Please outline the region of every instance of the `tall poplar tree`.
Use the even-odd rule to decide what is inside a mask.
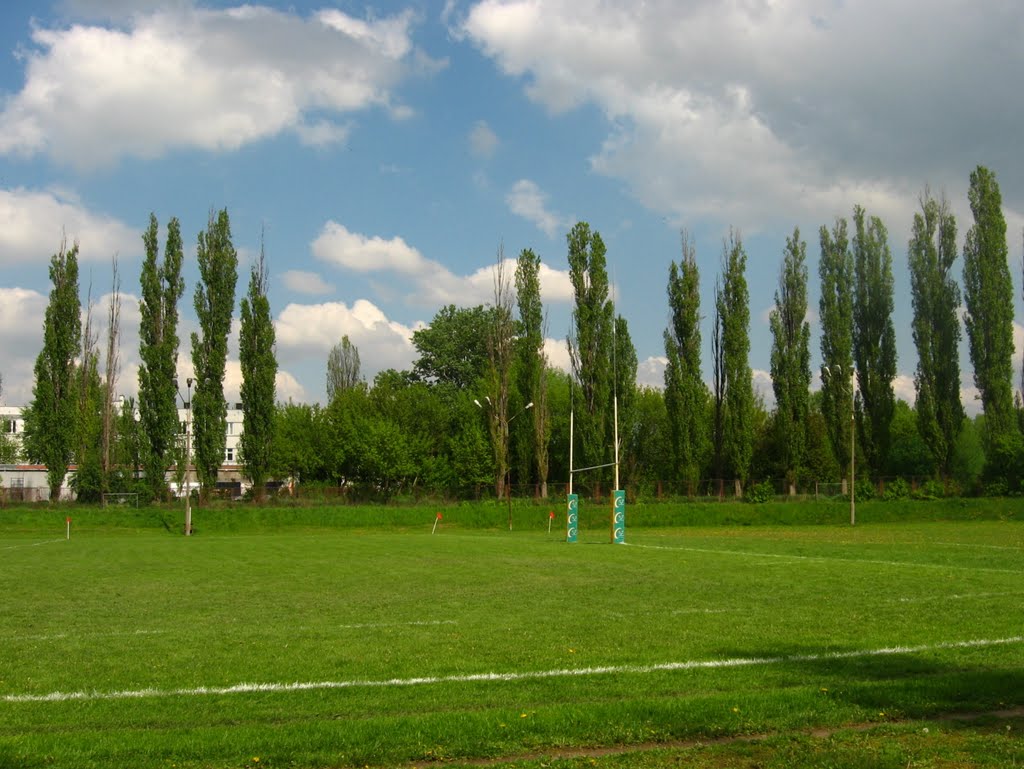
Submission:
[[[613,341],[613,408],[617,415],[617,428],[615,422],[610,420],[608,442],[617,452],[620,468],[619,488],[623,488],[629,479],[622,476],[622,469],[636,466],[623,452],[623,446],[632,446],[633,442],[628,438],[637,430],[636,413],[637,388],[636,381],[638,362],[637,353],[633,344],[626,319],[620,315],[615,315]]]
[[[1009,269],[1005,219],[1002,211],[1000,189],[994,173],[979,165],[970,175],[969,200],[974,222],[967,233],[963,249],[964,261],[964,300],[966,307],[965,321],[975,383],[980,393],[985,416],[986,449],[990,456],[996,442],[1015,432],[1012,386],[1013,324],[1013,288]]]
[[[547,485],[549,469],[549,445],[551,433],[551,421],[547,390],[547,361],[544,349],[545,325],[539,280],[540,258],[530,249],[523,249],[517,260],[515,279],[520,326],[520,334],[518,342],[519,374],[519,389],[525,401],[534,403],[530,418],[531,429],[528,443],[541,497],[548,498]]]
[[[699,481],[702,458],[705,454],[707,441],[704,415],[707,402],[707,389],[702,379],[700,364],[701,352],[699,273],[694,244],[685,230],[681,234],[681,258],[679,263],[672,261],[669,267],[668,296],[670,315],[670,324],[663,334],[667,363],[664,375],[665,386],[664,395],[671,434],[675,468],[679,478],[691,485]]]
[[[573,332],[567,340],[577,396],[574,407],[576,431],[579,438],[576,464],[602,464],[611,460],[611,448],[607,443],[611,418],[613,308],[610,300],[605,247],[599,233],[591,230],[586,222],[578,222],[567,235],[570,278],[574,291]]]
[[[254,501],[262,501],[271,466],[275,413],[275,383],[278,367],[275,351],[275,332],[267,293],[268,281],[264,247],[262,243],[257,264],[252,267],[247,296],[241,300],[240,317],[239,355],[242,380],[240,393],[243,407],[243,433],[240,440],[241,460],[247,476],[251,482]]]
[[[849,248],[846,219],[837,218],[831,231],[824,225],[819,230],[820,251],[819,268],[820,285],[819,314],[821,329],[820,345],[822,361],[821,378],[821,409],[833,454],[839,467],[849,469],[851,427],[853,352],[853,287],[854,279],[853,258]]]
[[[721,290],[716,299],[716,311],[720,325],[724,388],[722,449],[725,465],[739,483],[745,485],[749,477],[754,438],[754,401],[752,375],[749,363],[749,295],[745,274],[747,258],[739,233],[733,229],[723,245]]]
[[[211,213],[206,231],[198,235],[197,256],[201,276],[194,295],[194,303],[202,334],[191,333],[192,358],[196,379],[196,388],[192,406],[192,419],[194,427],[194,449],[201,492],[205,499],[216,484],[218,470],[223,461],[226,443],[226,404],[223,390],[227,353],[227,345],[234,305],[237,276],[237,254],[232,242],[229,217],[225,208],[215,216]]]
[[[892,259],[885,226],[878,217],[865,218],[865,210],[858,205],[854,209],[855,232],[852,247],[855,273],[853,351],[858,385],[857,406],[857,424],[859,441],[872,473],[879,474],[885,471],[891,440],[891,426],[895,408],[895,396],[892,383],[895,378],[897,358],[892,314],[894,303],[893,292]]]
[[[183,250],[179,221],[172,217],[168,223],[163,262],[158,261],[158,224],[155,215],[151,214],[148,228],[143,235],[145,253],[140,280],[141,288],[139,340],[140,363],[138,376],[139,388],[138,409],[144,441],[143,458],[148,489],[155,498],[166,498],[165,472],[172,461],[179,425],[175,387],[179,341],[178,334],[178,302],[185,290],[182,276]]]
[[[348,336],[344,335],[339,343],[332,348],[329,354],[327,364],[327,394],[328,404],[332,403],[336,397],[345,391],[353,388],[360,382],[360,358],[358,349],[350,340]]]
[[[35,362],[33,398],[25,414],[24,449],[31,461],[45,463],[51,503],[58,500],[62,485],[76,448],[78,399],[74,392],[75,359],[80,349],[81,320],[79,291],[78,246],[76,242],[69,250],[63,242],[58,252],[51,257],[49,273],[52,286],[44,320],[44,342]]]
[[[499,500],[512,491],[504,486],[509,475],[510,461],[510,420],[516,416],[510,413],[512,386],[512,372],[515,350],[515,326],[512,310],[513,300],[509,275],[506,270],[503,248],[499,247],[493,275],[493,290],[494,302],[487,330],[488,365],[486,379],[487,402],[489,406],[487,413],[495,460],[495,495]]]
[[[794,484],[806,463],[807,430],[809,408],[810,366],[810,332],[807,320],[807,291],[806,242],[800,239],[799,229],[795,228],[792,236],[787,238],[778,289],[775,295],[775,307],[769,316],[773,340],[771,355],[771,372],[776,403],[776,426],[787,479]]]
[[[957,442],[964,416],[960,395],[959,341],[961,336],[958,309],[961,299],[959,288],[952,274],[952,267],[957,258],[955,218],[945,200],[936,201],[926,189],[921,200],[921,212],[914,214],[912,234],[908,249],[913,311],[913,336],[918,356],[915,378],[917,425],[944,478],[950,476]]]

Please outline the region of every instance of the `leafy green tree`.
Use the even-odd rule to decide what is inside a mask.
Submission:
[[[332,348],[329,354],[327,364],[327,399],[329,404],[342,391],[356,387],[360,380],[360,359],[358,349],[350,340],[348,336],[344,335],[339,343]]]
[[[573,287],[575,304],[572,316],[572,333],[568,340],[572,371],[578,397],[574,403],[576,433],[579,437],[574,463],[579,466],[602,464],[609,461],[611,452],[607,440],[609,434],[613,376],[612,363],[613,308],[610,300],[605,247],[599,233],[591,230],[586,222],[578,222],[567,236],[570,279]]]
[[[120,313],[121,307],[120,280],[117,257],[112,258],[112,283],[107,312],[106,350],[105,354],[103,387],[105,395],[101,412],[102,426],[101,445],[103,492],[112,491],[112,480],[115,473],[115,464],[114,449],[116,441],[117,416],[114,401],[120,370]]]
[[[775,295],[775,306],[770,315],[770,325],[773,337],[771,357],[771,372],[776,403],[776,425],[785,474],[789,483],[795,483],[805,465],[807,440],[809,390],[811,377],[810,362],[810,332],[807,320],[807,290],[806,243],[800,239],[799,229],[795,228],[792,236],[787,239],[778,290]]]
[[[741,485],[745,485],[749,477],[754,443],[754,400],[752,374],[749,362],[749,297],[745,274],[747,257],[739,233],[731,230],[728,240],[723,243],[721,288],[716,297],[716,312],[720,325],[724,391],[722,406],[722,451],[725,465]]]
[[[699,274],[694,244],[685,230],[681,233],[682,251],[680,262],[671,261],[669,269],[668,296],[671,323],[664,333],[666,358],[664,402],[670,425],[672,451],[674,459],[672,472],[666,477],[679,478],[692,486],[699,480],[702,460],[707,450],[707,434],[704,419],[708,395],[706,386],[703,381],[700,366],[701,350]]]
[[[526,442],[542,498],[548,497],[549,451],[551,423],[547,389],[548,371],[544,342],[546,327],[540,290],[540,258],[531,249],[524,249],[518,257],[515,276],[518,309],[521,329],[518,344],[519,393],[525,401],[535,403],[530,415],[530,430],[523,431],[528,435]]]
[[[634,416],[630,430],[622,436],[625,456],[623,474],[629,485],[649,493],[657,482],[673,476],[674,468],[671,427],[663,393],[656,388],[642,387],[637,389]]]
[[[515,349],[515,324],[512,312],[512,297],[509,277],[505,269],[503,250],[499,248],[494,273],[494,302],[487,331],[488,366],[485,381],[488,424],[495,458],[495,492],[498,499],[504,498],[506,491],[505,484],[509,472],[510,420],[515,417],[510,411],[512,375]],[[508,523],[511,530],[512,523],[511,518]]]
[[[202,335],[192,333],[191,338],[193,365],[196,377],[196,389],[192,404],[192,415],[194,430],[194,450],[202,497],[207,497],[216,484],[218,470],[223,461],[226,443],[226,404],[223,391],[228,339],[234,305],[237,274],[237,253],[232,243],[229,217],[225,208],[215,218],[211,212],[207,230],[198,235],[197,258],[201,278],[195,289],[194,303]]]
[[[69,251],[64,243],[51,259],[49,273],[52,286],[44,321],[44,343],[35,363],[33,397],[25,414],[24,449],[30,460],[46,465],[51,504],[59,499],[60,491],[76,448],[77,411],[78,403],[74,390],[75,357],[79,353],[81,326],[78,271],[78,243],[74,244]]]
[[[248,295],[241,300],[239,350],[242,379],[240,394],[243,408],[243,432],[240,442],[242,464],[252,484],[254,500],[259,501],[263,499],[266,481],[271,471],[275,408],[275,383],[278,366],[275,351],[275,334],[267,291],[268,278],[264,250],[261,244],[260,256],[251,271]]]
[[[111,490],[121,492],[140,492],[139,472],[142,466],[146,440],[142,434],[141,423],[137,418],[137,406],[134,396],[121,400],[115,432],[116,439],[114,447],[113,472],[111,479]]]
[[[895,333],[892,321],[893,299],[892,259],[885,226],[877,216],[866,220],[864,208],[855,205],[854,216],[855,233],[852,246],[855,272],[853,351],[859,389],[857,397],[857,421],[859,444],[864,453],[871,472],[877,475],[884,472],[891,443],[891,424],[895,407],[895,397],[892,383],[896,374],[896,356]]]
[[[88,295],[85,323],[82,327],[79,351],[79,362],[73,374],[73,388],[77,402],[75,458],[76,470],[70,481],[78,502],[95,503],[101,501],[104,485],[102,454],[102,419],[103,401],[107,399],[98,372],[97,334],[92,330],[91,286]]]
[[[184,281],[182,277],[183,250],[179,222],[175,217],[168,222],[163,262],[158,262],[158,224],[155,215],[151,214],[148,228],[143,235],[145,253],[140,280],[141,286],[139,339],[140,364],[138,373],[139,389],[138,405],[142,432],[145,437],[144,461],[149,492],[154,498],[167,498],[165,473],[172,460],[179,425],[175,387],[178,352],[178,303],[184,290]]]
[[[981,165],[970,174],[969,200],[974,222],[967,233],[963,249],[964,261],[964,302],[966,306],[965,322],[975,383],[979,390],[984,411],[986,454],[998,438],[1007,435],[1016,430],[1013,409],[1012,381],[1013,329],[1013,288],[1009,269],[1005,219],[1002,212],[1001,193],[994,173]]]
[[[637,429],[636,416],[637,373],[638,359],[628,328],[628,323],[620,314],[615,319],[614,331],[613,378],[614,408],[617,413],[617,431],[615,424],[610,425],[609,444],[614,446],[614,441],[618,440],[619,445],[617,454],[620,465],[620,489],[636,480],[635,470],[637,461],[628,454],[634,444],[630,438]]]
[[[961,296],[951,271],[957,256],[955,219],[945,200],[937,202],[926,189],[921,201],[922,211],[914,215],[912,235],[908,250],[913,310],[913,336],[918,356],[915,379],[917,426],[943,477],[947,478],[951,475],[957,438],[965,417],[960,396],[959,344],[961,335],[958,314]]]
[[[936,460],[918,428],[920,417],[911,406],[902,400],[896,400],[891,430],[892,436],[892,445],[889,453],[886,474],[907,479],[933,476],[936,466]]]
[[[448,305],[437,312],[428,327],[415,331],[412,340],[419,356],[414,364],[413,375],[420,380],[432,383],[447,383],[459,389],[478,391],[480,382],[487,370],[487,329],[490,323],[491,309],[481,306],[470,308],[458,308],[454,305]]]
[[[287,403],[276,406],[274,422],[274,434],[271,444],[272,467],[275,474],[294,481],[318,480],[323,478],[324,460],[322,454],[323,447],[317,439],[326,433],[323,412],[317,405]]]
[[[853,297],[854,275],[853,258],[849,248],[846,220],[841,218],[836,220],[831,232],[824,225],[819,229],[820,249],[819,272],[821,288],[819,307],[821,330],[820,342],[822,361],[821,376],[822,386],[821,411],[836,464],[847,473],[850,453],[853,356]]]

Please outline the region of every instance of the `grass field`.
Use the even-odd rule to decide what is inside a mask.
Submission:
[[[609,546],[605,528],[585,531],[572,547],[539,519],[513,533],[444,521],[434,536],[429,525],[373,527],[230,525],[209,526],[188,539],[115,512],[76,517],[71,541],[64,540],[63,517],[32,512],[0,519],[0,767],[334,767],[505,758],[536,766],[1024,766],[1024,523],[1002,520],[815,526],[630,527],[627,546]],[[950,714],[989,714],[967,722]]]

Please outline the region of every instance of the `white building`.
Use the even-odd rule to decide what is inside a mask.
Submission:
[[[44,500],[49,498],[45,465],[10,464],[0,466],[0,480],[6,490],[25,489],[25,499]],[[226,444],[219,475],[219,481],[243,483],[239,455],[240,441],[243,429],[242,403],[228,403],[226,422]],[[20,451],[24,430],[24,422],[21,406],[0,406],[0,433],[14,442]],[[190,433],[190,442],[194,437],[194,426],[190,423],[191,415],[188,408],[178,408],[179,439],[184,445],[187,428]],[[71,494],[66,478],[61,497],[65,497]],[[168,474],[168,480],[173,479],[173,471]],[[136,411],[136,421],[140,417]]]

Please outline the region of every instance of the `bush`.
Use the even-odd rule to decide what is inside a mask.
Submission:
[[[911,492],[911,498],[917,500],[933,500],[945,497],[946,491],[944,484],[936,480],[929,480],[923,484],[917,489]],[[956,497],[956,494],[951,495]]]
[[[887,484],[882,498],[886,501],[905,499],[910,496],[911,490],[907,481],[902,478],[897,478]]]
[[[877,488],[869,479],[859,479],[855,484],[854,488],[857,500],[866,501],[877,497]]]
[[[763,481],[759,483],[749,485],[744,496],[746,502],[758,504],[771,501],[775,496],[773,484],[769,481]]]

